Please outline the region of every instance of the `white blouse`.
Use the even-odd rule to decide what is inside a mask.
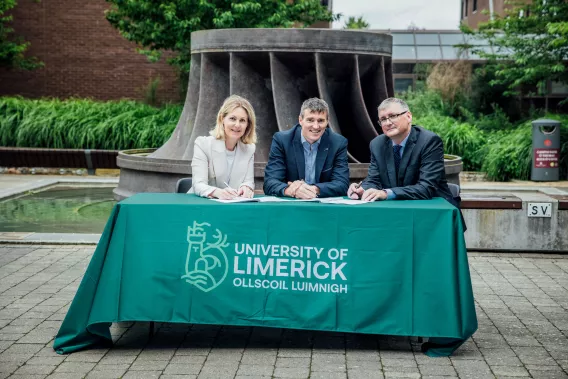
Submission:
[[[227,166],[228,168],[226,180],[228,184],[230,180],[230,179],[236,154],[237,147],[233,151],[227,150],[226,151]]]

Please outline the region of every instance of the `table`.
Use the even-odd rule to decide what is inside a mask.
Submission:
[[[111,322],[138,321],[253,326],[425,337],[431,338],[422,348],[429,356],[448,356],[476,331],[477,325],[471,282],[459,211],[441,198],[421,201],[386,201],[354,206],[300,202],[223,204],[188,194],[141,193],[116,204],[78,290],[54,342],[54,349],[62,355],[111,340],[109,329]]]

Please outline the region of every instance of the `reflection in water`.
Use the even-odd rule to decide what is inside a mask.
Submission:
[[[56,186],[50,189],[13,199],[0,202],[0,232],[30,232],[53,233],[102,233],[107,220],[115,203],[112,192],[113,187],[99,187],[83,188]]]

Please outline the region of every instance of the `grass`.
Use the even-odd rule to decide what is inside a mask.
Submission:
[[[118,150],[136,148],[159,147],[168,139],[176,125],[182,110],[181,105],[169,105],[161,108],[157,108],[136,102],[127,100],[102,102],[85,99],[72,99],[63,101],[56,99],[31,100],[14,97],[2,97],[0,101],[0,142],[1,146],[26,147],[95,149]]]

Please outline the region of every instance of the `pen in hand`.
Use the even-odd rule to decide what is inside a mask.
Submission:
[[[232,194],[237,197],[239,196],[236,190],[230,187],[228,183],[225,180],[223,183],[226,187],[225,189]]]
[[[359,193],[358,195],[355,191],[352,191],[350,195],[348,196],[352,199],[356,200],[360,199]],[[362,181],[358,182],[360,183],[356,183],[355,182],[354,187],[355,190],[360,188],[362,184]]]

